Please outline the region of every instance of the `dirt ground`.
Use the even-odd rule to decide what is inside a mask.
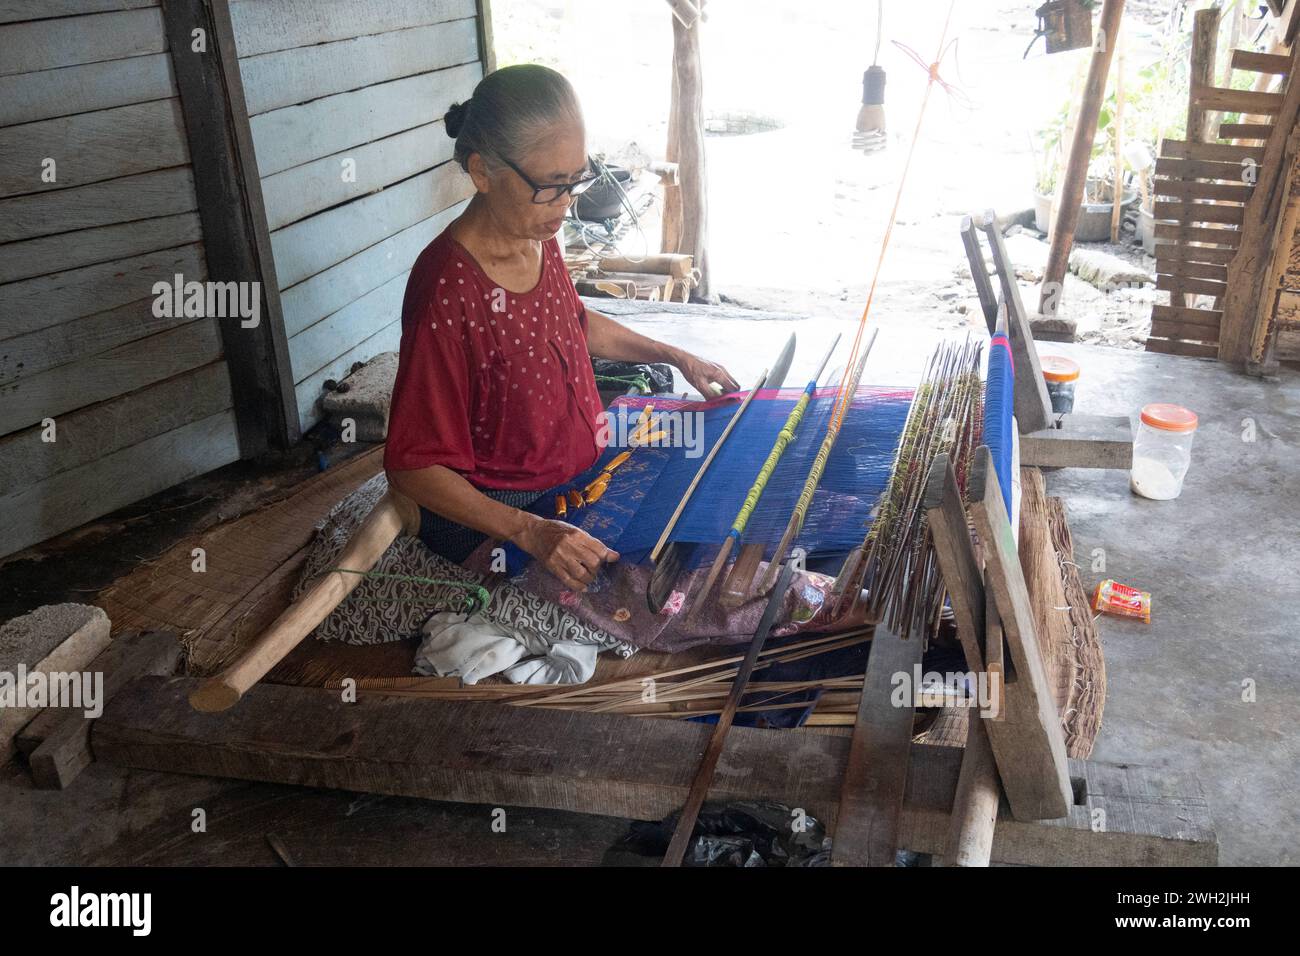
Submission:
[[[858,2],[798,4],[776,0],[709,0],[703,38],[706,118],[780,127],[742,135],[711,135],[707,141],[710,247],[715,291],[727,302],[757,308],[856,319],[862,312],[926,85],[926,73],[895,41],[913,49],[926,64],[934,57],[948,6],[946,0],[884,4],[884,37],[878,57],[887,74],[886,109],[890,143],[882,154],[864,155],[849,148],[864,70],[872,61],[877,6]],[[1036,0],[961,0],[955,6],[940,74],[952,91],[936,86],[930,98],[872,307],[872,321],[952,330],[983,323],[957,232],[962,214],[993,207],[1003,217],[1032,207],[1036,152],[1031,135],[1064,105],[1071,80],[1088,64],[1088,48],[1046,57],[1042,40],[1022,59],[1034,31]],[[619,156],[662,157],[670,89],[671,29],[668,11],[655,2],[619,5],[617,13],[595,0],[544,3],[500,0],[492,6],[500,64],[533,61],[554,65],[572,79],[584,103],[591,149]],[[1069,275],[1061,312],[1076,320],[1079,340],[1136,349],[1144,340],[1155,292],[1150,285],[1104,292]],[[1125,75],[1130,77],[1157,56],[1160,28],[1174,0],[1134,0],[1127,5],[1124,26]],[[1039,234],[1025,230],[1010,244],[1031,309],[1046,247]],[[653,211],[623,244],[629,254],[658,247],[659,221]],[[1094,244],[1151,273],[1155,262],[1133,243],[1131,232],[1118,245]]]

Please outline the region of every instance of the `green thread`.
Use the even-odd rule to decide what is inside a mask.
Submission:
[[[599,383],[603,382],[622,386],[626,388],[636,387],[648,394],[651,390],[651,384],[647,375],[643,374],[623,376],[614,376],[598,374],[594,374],[595,380]]]
[[[778,462],[795,433],[810,399],[810,393],[805,391],[790,413],[777,438],[764,464],[745,498],[742,506],[732,526],[732,532],[737,536],[743,532]]]

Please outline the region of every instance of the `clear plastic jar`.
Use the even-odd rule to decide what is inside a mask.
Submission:
[[[1041,371],[1045,380],[1053,412],[1057,414],[1067,414],[1073,411],[1075,391],[1080,374],[1080,365],[1069,358],[1053,355],[1045,355],[1040,358]]]
[[[1145,406],[1141,413],[1139,426],[1134,440],[1131,476],[1131,488],[1134,493],[1150,499],[1166,500],[1178,497],[1190,462],[1192,443],[1198,420],[1194,412],[1177,405],[1157,403]]]

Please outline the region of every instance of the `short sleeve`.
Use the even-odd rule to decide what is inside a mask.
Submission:
[[[556,274],[555,282],[566,305],[572,310],[585,337],[587,330],[586,308],[580,297],[575,284],[564,265],[563,254],[558,237],[552,239],[549,244],[551,248],[551,262],[548,267],[554,269]]]
[[[457,309],[440,309],[430,296],[421,296],[419,289],[408,290],[408,299],[424,299],[424,303],[404,310],[398,369],[393,391],[384,461],[386,468],[397,471],[421,469],[440,465],[462,473],[472,472],[476,464],[470,429],[471,382],[464,336],[465,317]]]

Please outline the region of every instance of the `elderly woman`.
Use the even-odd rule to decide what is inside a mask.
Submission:
[[[573,88],[560,74],[541,66],[521,64],[485,76],[467,102],[453,105],[444,118],[447,131],[455,140],[454,158],[472,179],[477,191],[464,212],[422,251],[410,272],[403,305],[400,359],[391,410],[384,465],[391,485],[421,507],[421,538],[435,552],[460,563],[487,537],[513,541],[571,589],[585,589],[603,562],[617,561],[619,555],[577,527],[523,511],[543,492],[587,470],[600,454],[597,417],[602,412],[589,356],[621,361],[670,363],[702,394],[715,382],[730,391],[739,387],[722,367],[636,333],[583,305],[566,271],[556,235],[570,205],[596,178],[588,159],[582,115]]]

